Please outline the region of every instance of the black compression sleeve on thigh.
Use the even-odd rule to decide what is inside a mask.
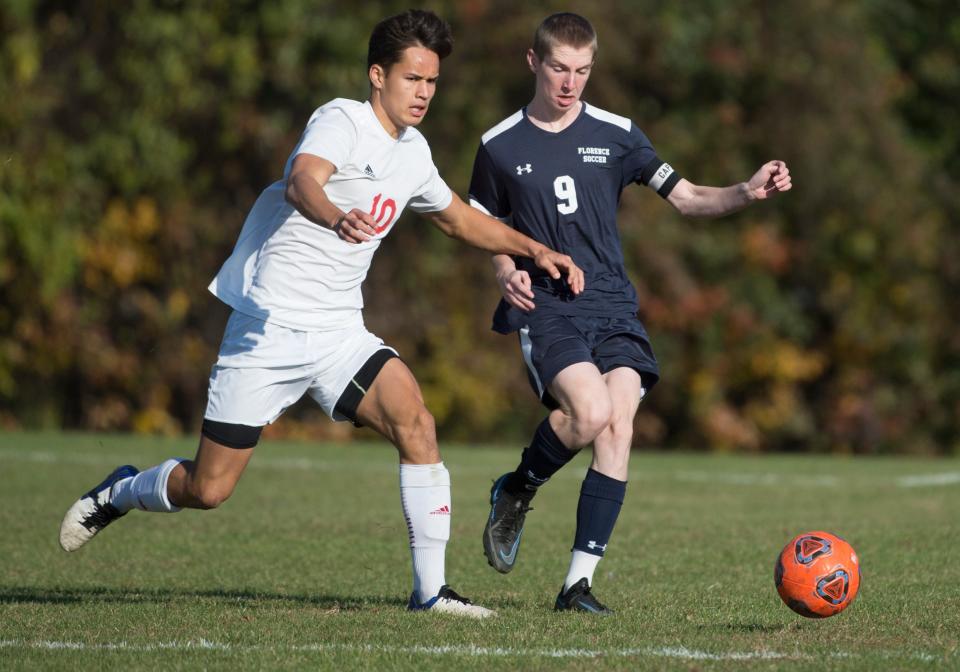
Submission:
[[[394,351],[384,348],[373,354],[352,378],[338,400],[334,410],[335,415],[350,420],[357,426],[361,426],[356,417],[356,411],[363,397],[387,361],[398,356]]]
[[[204,419],[201,431],[202,435],[219,444],[236,449],[248,449],[256,446],[263,428],[222,422]]]

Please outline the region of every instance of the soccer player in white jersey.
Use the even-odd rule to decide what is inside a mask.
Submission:
[[[210,291],[233,308],[211,377],[199,448],[194,460],[172,459],[142,472],[122,465],[70,507],[61,526],[60,543],[67,552],[78,549],[111,522],[133,509],[157,512],[215,508],[229,497],[252,455],[263,426],[275,420],[307,392],[331,418],[373,428],[395,445],[399,454],[401,504],[409,532],[414,583],[408,609],[486,617],[494,613],[458,595],[446,584],[444,563],[451,516],[450,480],[437,446],[434,423],[412,373],[394,351],[363,326],[361,285],[381,240],[390,233],[405,206],[424,214],[445,233],[484,250],[530,257],[536,267],[581,289],[584,275],[570,260],[463,203],[440,178],[425,138],[414,128],[424,118],[436,88],[440,61],[452,51],[450,26],[431,12],[412,10],[379,22],[370,36],[368,59],[370,98],[364,103],[337,98],[315,111],[286,165],[283,178],[264,190],[250,211],[233,252],[211,284]]]
[[[535,432],[516,469],[497,478],[491,491],[491,508],[482,539],[489,564],[506,574],[516,563],[525,517],[536,491],[583,447],[593,443],[593,460],[581,487],[572,554],[567,574],[554,608],[607,614],[609,610],[592,593],[594,571],[606,550],[625,495],[634,416],[640,402],[660,376],[647,333],[637,316],[638,298],[625,270],[615,215],[623,187],[635,182],[651,187],[685,216],[722,216],[792,187],[789,172],[783,161],[766,162],[748,181],[725,188],[698,186],[684,179],[656,155],[649,140],[629,119],[598,109],[581,100],[597,51],[596,33],[588,21],[577,14],[561,13],[544,19],[526,56],[537,81],[532,102],[485,133],[477,154],[470,189],[471,203],[537,240],[571,256],[584,271],[586,287],[580,294],[520,258],[498,254],[493,261],[503,298],[494,317],[495,331],[518,334],[534,391],[550,411]]]

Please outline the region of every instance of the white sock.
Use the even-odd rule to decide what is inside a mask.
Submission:
[[[120,480],[112,486],[110,499],[110,503],[123,513],[135,508],[144,511],[161,512],[179,512],[180,508],[172,505],[167,496],[167,482],[171,471],[185,458],[172,458],[156,466],[141,472],[135,476]]]
[[[582,578],[587,578],[588,585],[592,586],[593,575],[598,564],[603,557],[577,550],[573,550],[570,565],[567,576],[564,583],[564,591],[566,591]]]
[[[449,471],[441,463],[426,465],[400,464],[400,489],[402,506],[408,529],[412,556],[414,587],[418,600],[422,603],[437,595],[440,589],[445,583],[445,547],[450,535],[451,503]]]

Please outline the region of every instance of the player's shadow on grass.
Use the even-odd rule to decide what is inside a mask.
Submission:
[[[102,587],[75,588],[11,587],[0,586],[0,604],[61,604],[122,603],[133,604],[156,603],[160,604],[192,598],[217,600],[224,603],[247,606],[266,605],[273,603],[296,603],[333,611],[359,611],[382,606],[396,607],[406,605],[406,600],[397,597],[381,596],[358,596],[315,594],[306,595],[270,593],[239,590],[188,590],[178,589],[130,590]]]
[[[750,632],[769,633],[773,633],[782,631],[790,627],[789,623],[762,624],[760,623],[720,623],[718,624],[703,624],[698,626],[697,629],[702,632],[733,632],[746,633]]]

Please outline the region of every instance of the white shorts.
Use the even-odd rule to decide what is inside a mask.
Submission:
[[[361,321],[352,326],[329,332],[307,332],[294,330],[234,311],[228,320],[217,361],[210,376],[205,419],[227,423],[259,427],[273,422],[307,392],[334,421],[349,419],[333,410],[354,376],[375,353],[382,350],[396,352],[367,330]]]

